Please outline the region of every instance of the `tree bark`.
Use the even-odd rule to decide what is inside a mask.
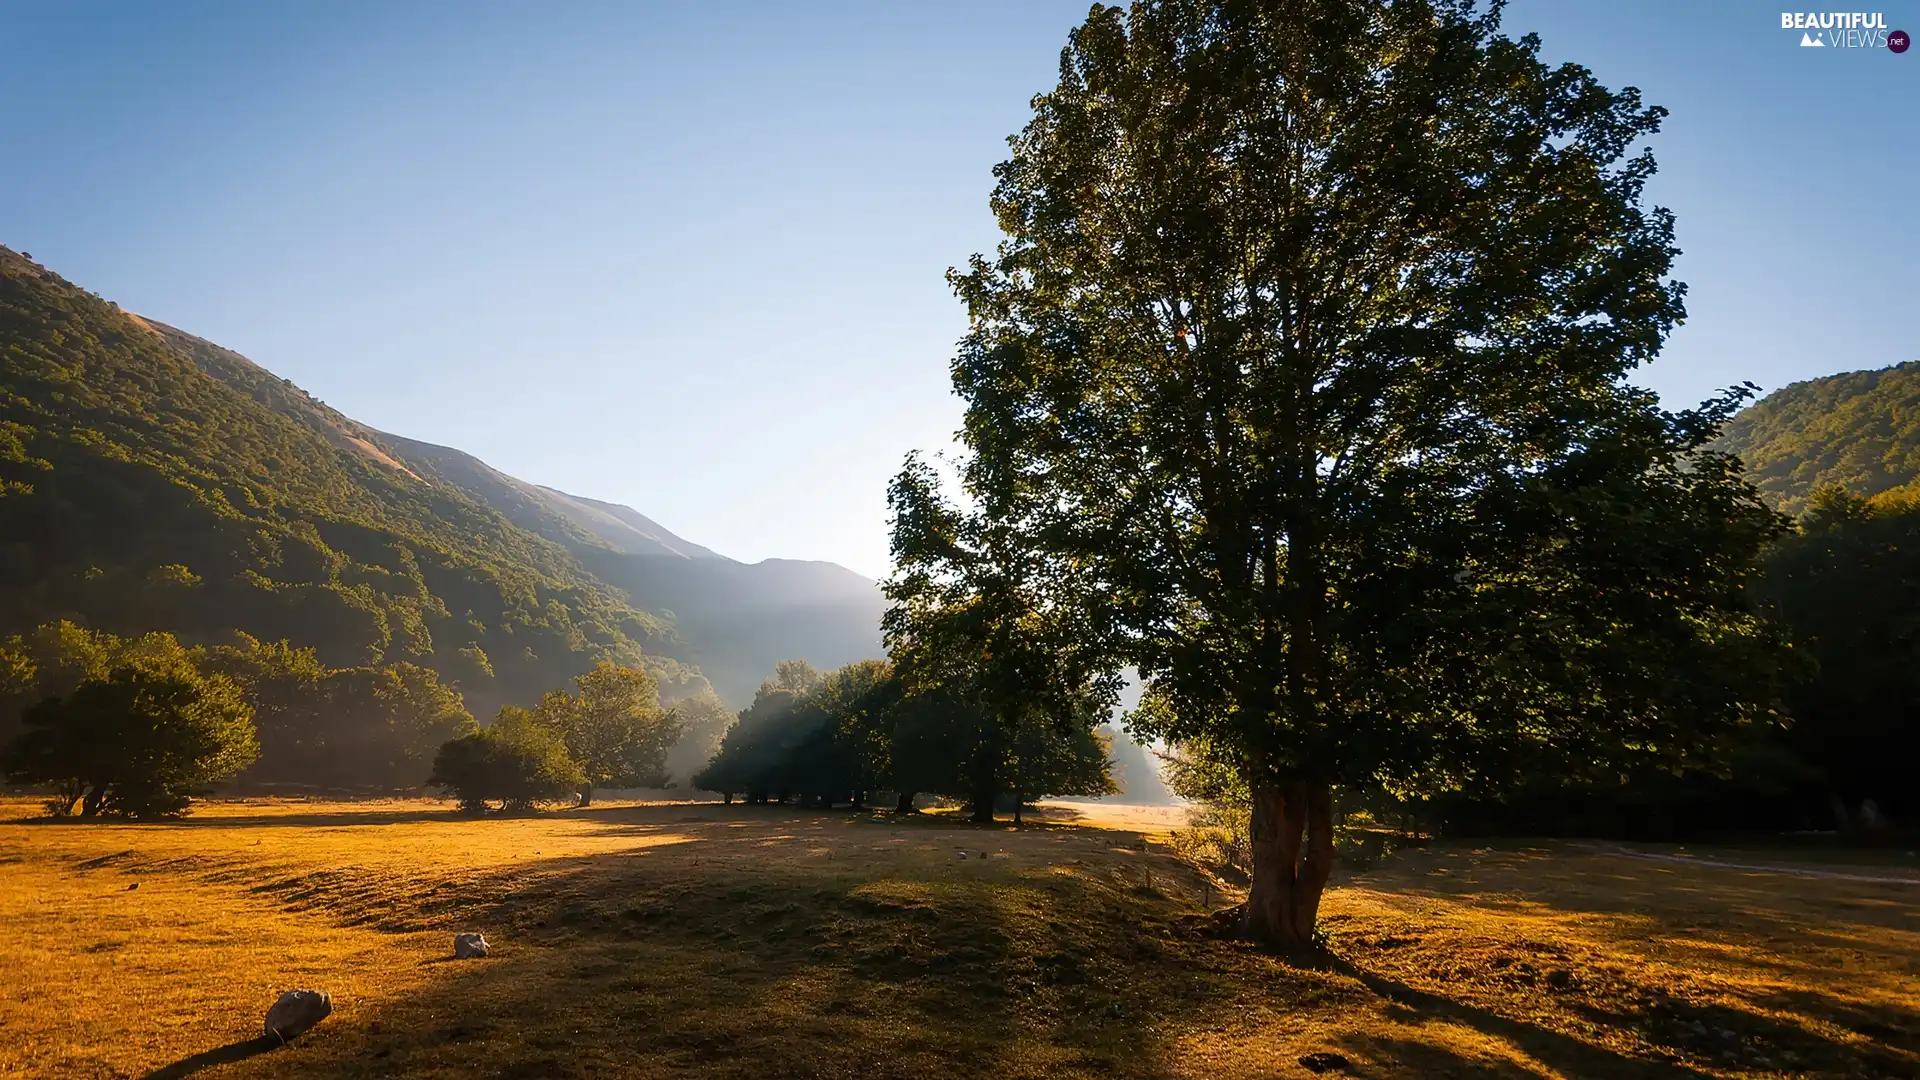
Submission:
[[[1331,871],[1334,856],[1331,789],[1327,783],[1310,782],[1302,785],[1305,804],[1306,845],[1296,878],[1293,902],[1293,919],[1297,939],[1302,945],[1312,943],[1316,927],[1318,906]]]
[[[973,798],[973,806],[971,821],[975,823],[992,823],[994,819],[994,801],[995,793],[991,790],[976,792]]]
[[[579,806],[584,807],[590,806],[592,802],[593,790],[592,786],[586,786],[579,791]]]
[[[916,792],[898,792],[895,810],[896,813],[913,813],[915,809],[914,803]]]
[[[1316,926],[1318,906],[1333,863],[1331,786],[1320,781],[1261,782],[1253,786],[1251,833],[1252,875],[1242,928],[1245,938],[1284,949],[1310,947]]]

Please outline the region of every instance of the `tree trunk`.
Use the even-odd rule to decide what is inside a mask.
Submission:
[[[992,823],[994,819],[994,800],[995,794],[992,790],[976,791],[973,798],[973,808],[970,820],[975,823]]]
[[[586,786],[580,790],[578,806],[583,807],[591,806],[592,800],[593,790],[592,786]]]
[[[896,813],[913,813],[915,809],[914,803],[916,792],[898,792],[895,810]]]
[[[1294,929],[1301,944],[1312,944],[1316,927],[1318,906],[1331,871],[1334,856],[1331,789],[1327,783],[1311,782],[1304,785],[1306,828],[1306,846],[1296,877],[1293,908]]]
[[[1013,813],[1013,822],[1016,828],[1022,824],[1022,812],[1023,796],[1021,792],[1016,791],[1014,794]]]
[[[865,795],[864,791],[857,789],[852,792],[851,801],[851,809],[856,811],[864,809]]]
[[[106,791],[106,784],[97,784],[90,789],[85,796],[81,816],[90,818],[96,816],[102,805]]]
[[[1267,781],[1254,784],[1251,826],[1252,872],[1242,931],[1246,938],[1283,949],[1300,949],[1312,944],[1320,899],[1331,869],[1333,852],[1330,786],[1323,782],[1295,781],[1279,784]]]

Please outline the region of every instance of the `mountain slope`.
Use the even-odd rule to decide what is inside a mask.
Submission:
[[[515,478],[462,451],[380,432],[378,437],[408,464],[471,493],[521,527],[566,545],[593,545],[628,554],[666,555],[681,558],[713,559],[721,557],[705,547],[688,542],[627,507],[582,498]]]
[[[620,592],[593,578],[565,546],[516,526],[482,500],[406,466],[366,430],[238,355],[124,313],[7,249],[0,250],[0,634],[64,616],[125,635],[163,628],[198,641],[226,640],[235,630],[315,647],[333,665],[413,658],[459,683],[479,712],[502,700],[529,700],[604,656],[638,664],[642,645],[671,646],[671,623],[633,606]],[[658,659],[661,673],[684,681],[690,674]]]
[[[777,560],[745,565],[681,538],[629,507],[577,496],[508,476],[467,453],[367,428],[242,355],[165,323],[120,311],[4,248],[0,250],[0,635],[63,616],[124,634],[164,628],[194,640],[225,640],[235,630],[317,647],[331,664],[413,658],[459,683],[483,716],[501,702],[528,702],[603,655],[650,665],[674,689],[698,682],[697,661],[726,700],[744,704],[778,659],[802,658],[824,668],[882,654],[878,624],[884,602],[875,583],[833,564]]]
[[[744,705],[780,659],[804,659],[822,670],[885,655],[879,624],[886,603],[878,584],[834,563],[777,559],[748,564],[722,558],[698,559],[577,549],[577,554],[598,578],[618,586],[633,603],[669,615],[689,644],[686,657],[699,665],[725,701]]]
[[[876,583],[834,563],[777,559],[747,565],[680,538],[630,507],[570,494],[514,478],[461,451],[387,434],[375,433],[404,466],[459,487],[525,529],[567,547],[597,579],[619,588],[632,605],[672,620],[681,641],[674,654],[697,665],[725,701],[743,706],[780,659],[804,659],[824,670],[884,654],[879,625],[886,603]]]
[[[1741,411],[1728,425],[1718,444],[1741,458],[1756,486],[1788,512],[1797,513],[1814,487],[1834,482],[1867,497],[1920,479],[1920,362],[1911,362],[1884,369],[1843,373],[1789,385]]]

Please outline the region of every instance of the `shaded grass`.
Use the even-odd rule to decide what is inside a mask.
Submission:
[[[1305,967],[1187,930],[1209,894],[1200,875],[1133,833],[1101,829],[1097,806],[1021,829],[963,827],[946,815],[907,819],[772,807],[614,804],[527,819],[465,820],[424,801],[361,805],[273,802],[215,804],[180,825],[0,826],[0,940],[27,944],[0,961],[32,972],[0,993],[0,1075],[133,1076],[190,1062],[202,1077],[910,1077],[1307,1076],[1300,1055],[1334,1049],[1369,1076],[1902,1076],[1916,1065],[1913,896],[1855,883],[1784,881],[1557,848],[1459,849],[1404,853],[1331,891],[1325,908],[1336,959]],[[283,1050],[230,1060],[203,1057],[254,1035],[273,994],[299,984],[333,992],[335,1017]],[[486,961],[445,963],[453,931],[483,930],[497,949]]]

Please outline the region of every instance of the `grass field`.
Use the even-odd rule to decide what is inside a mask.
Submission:
[[[1748,848],[1728,853],[1519,843],[1406,850],[1365,874],[1339,878],[1323,909],[1335,960],[1305,967],[1200,933],[1195,913],[1230,902],[1151,838],[1178,822],[1165,811],[1075,807],[1021,830],[776,807],[617,803],[520,819],[468,821],[436,802],[226,801],[165,825],[0,823],[0,1075],[43,1077],[805,1077],[1307,1077],[1301,1055],[1338,1052],[1354,1075],[1388,1077],[1864,1077],[1920,1075],[1920,876],[1907,861],[1797,863]],[[313,1033],[281,1049],[253,1039],[276,992],[301,985],[330,991],[337,1011]],[[483,930],[496,950],[484,961],[448,960],[452,933]],[[32,802],[0,802],[0,820],[26,818]]]

